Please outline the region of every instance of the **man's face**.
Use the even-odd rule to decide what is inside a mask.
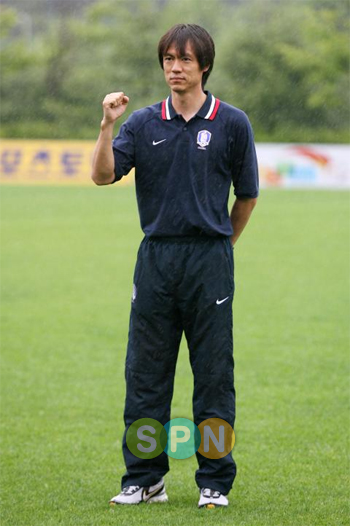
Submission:
[[[163,67],[166,81],[172,91],[180,93],[188,92],[201,85],[203,72],[208,70],[209,66],[201,70],[197,59],[191,45],[188,41],[185,48],[185,54],[181,57],[173,44],[169,48],[163,58]]]

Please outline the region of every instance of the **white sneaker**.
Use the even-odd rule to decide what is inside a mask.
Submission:
[[[198,507],[214,508],[217,506],[228,506],[229,502],[226,496],[222,494],[218,491],[207,488],[202,488],[200,491],[200,498],[198,503]]]
[[[125,504],[127,505],[138,504],[142,502],[151,503],[161,502],[162,503],[168,501],[163,478],[159,482],[151,487],[130,486],[124,487],[121,493],[111,499],[109,503],[112,506],[118,504]]]

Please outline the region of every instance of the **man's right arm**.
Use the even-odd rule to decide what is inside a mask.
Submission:
[[[100,132],[95,148],[93,156],[91,177],[95,184],[100,185],[105,185],[110,184],[115,180],[114,169],[114,158],[112,144],[114,125],[117,119],[125,112],[129,99],[123,92],[118,92],[107,95],[102,103],[103,107],[103,119],[101,123]]]

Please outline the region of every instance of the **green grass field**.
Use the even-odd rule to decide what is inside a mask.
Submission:
[[[109,509],[108,500],[117,493],[124,468],[121,450],[125,353],[134,262],[141,234],[133,188],[1,187],[2,236],[1,241],[2,359],[1,402],[2,440],[2,526],[206,525],[265,526],[339,526],[349,524],[348,496],[349,378],[348,327],[349,305],[348,268],[349,241],[349,195],[344,192],[263,191],[251,222],[236,248],[235,340],[237,411],[235,456],[238,466],[238,474],[228,509],[197,510],[198,491],[194,482],[195,458],[171,461],[171,470],[166,478],[169,504]],[[172,417],[191,417],[192,380],[186,346],[183,341],[178,362]]]

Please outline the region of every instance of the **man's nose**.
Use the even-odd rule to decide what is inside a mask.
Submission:
[[[181,71],[182,67],[181,61],[179,59],[175,59],[173,65],[172,70],[173,72],[180,71]]]

